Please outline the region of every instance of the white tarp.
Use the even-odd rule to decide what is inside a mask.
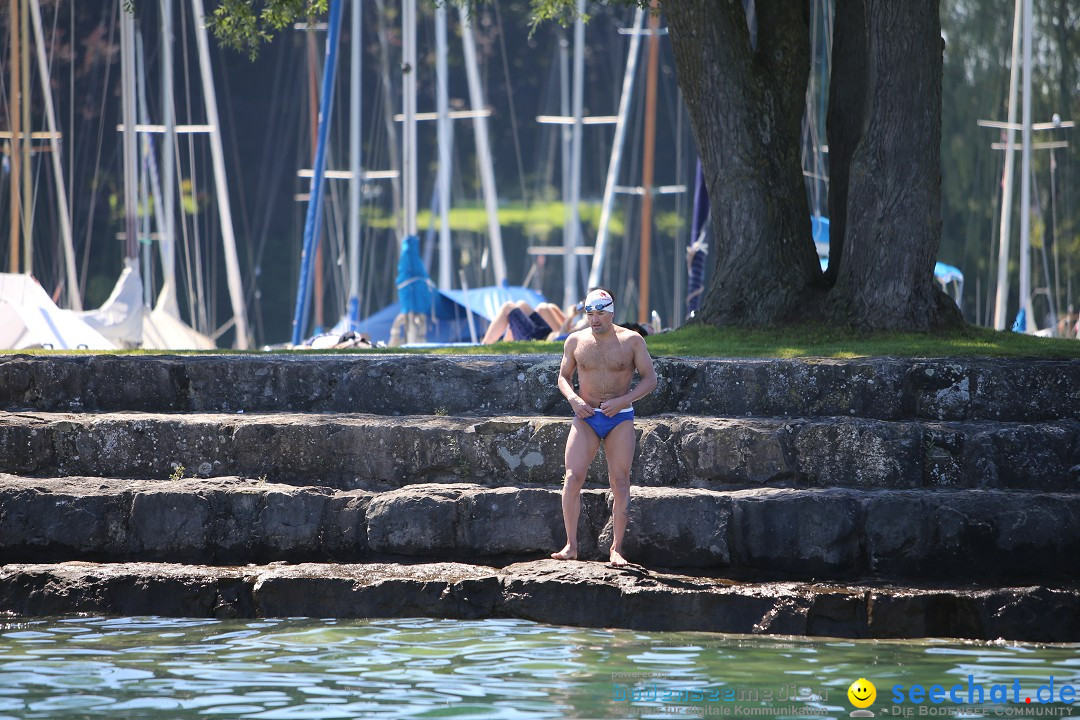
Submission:
[[[30,275],[0,273],[0,349],[17,350],[38,348],[103,350],[116,348],[113,344],[72,312],[58,307],[39,284]]]
[[[172,285],[167,279],[158,297],[157,303],[154,309],[143,313],[142,340],[142,347],[147,349],[180,350],[186,349],[205,350],[216,349],[216,344],[212,339],[189,326],[180,318],[178,305]]]
[[[125,267],[108,299],[99,309],[81,313],[81,317],[88,324],[119,347],[126,348],[133,348],[142,346],[142,335],[144,308],[142,283],[136,262],[125,258]]]
[[[180,350],[184,349],[207,350],[217,349],[215,343],[208,337],[196,331],[170,312],[160,306],[152,311],[144,313],[142,331],[142,347],[146,349]]]

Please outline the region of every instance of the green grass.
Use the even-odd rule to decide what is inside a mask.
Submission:
[[[915,357],[991,357],[1080,358],[1080,342],[1070,339],[1040,338],[1009,332],[999,332],[969,325],[961,331],[938,334],[902,333],[883,333],[863,334],[835,328],[798,326],[781,328],[754,330],[693,326],[676,332],[650,337],[647,343],[654,355],[793,358],[804,357],[848,358],[880,356]]]
[[[650,336],[647,341],[652,356],[699,357],[811,358],[852,358],[882,356],[911,357],[1020,357],[1050,359],[1080,358],[1080,341],[1069,339],[1039,338],[1011,332],[999,332],[971,326],[961,331],[943,334],[895,333],[862,334],[833,328],[803,326],[752,330],[736,328],[717,328],[695,325],[671,332]],[[513,342],[482,348],[438,349],[437,354],[510,354],[561,353],[561,343],[535,342]]]
[[[561,201],[538,201],[526,206],[521,202],[500,204],[497,214],[500,226],[504,228],[518,228],[527,235],[546,239],[562,233],[565,222],[565,207]],[[450,209],[449,224],[452,231],[483,233],[487,231],[487,213],[483,205],[464,204]],[[683,221],[675,211],[656,211],[655,220],[660,234],[673,235],[681,230]],[[583,201],[579,205],[579,218],[586,229],[594,231],[598,226],[602,208],[600,203]],[[367,226],[392,229],[396,219],[381,212],[371,211],[363,218]],[[619,213],[614,213],[609,220],[608,232],[613,237],[621,237],[625,232],[624,217]],[[432,221],[430,210],[420,210],[417,216],[417,226],[426,229]],[[440,222],[437,216],[434,221],[437,228]]]
[[[657,357],[853,358],[883,356],[908,357],[1019,357],[1043,359],[1063,359],[1080,358],[1080,340],[1039,338],[1011,332],[1001,332],[970,326],[960,331],[938,334],[896,333],[859,334],[852,331],[820,326],[798,326],[756,330],[693,326],[647,338],[650,353]],[[492,346],[441,348],[422,350],[382,349],[314,352],[321,354],[359,353],[376,354],[399,353],[445,355],[477,355],[562,354],[562,344],[551,342],[502,342]],[[112,351],[108,354],[139,355],[181,355],[244,354],[233,350],[201,351],[134,351]],[[26,354],[91,354],[86,351],[37,351],[19,351]],[[313,354],[314,351],[276,350],[269,354]]]

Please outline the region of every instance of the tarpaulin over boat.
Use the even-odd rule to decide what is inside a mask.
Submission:
[[[432,290],[429,309],[428,341],[438,343],[469,342],[472,338],[468,322],[468,311],[472,313],[478,340],[482,336],[490,320],[494,317],[505,302],[523,300],[534,306],[545,301],[544,296],[535,290],[518,286],[488,286],[467,290]],[[397,302],[384,308],[359,322],[360,331],[368,334],[373,342],[389,340],[391,325],[401,309]],[[345,330],[344,322],[333,331]]]
[[[0,273],[0,349],[15,350],[37,348],[106,350],[116,348],[113,344],[73,312],[59,308],[40,285],[30,275]]]

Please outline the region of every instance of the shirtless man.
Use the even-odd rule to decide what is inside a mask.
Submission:
[[[610,553],[610,565],[621,567],[628,564],[622,553],[622,545],[628,518],[630,471],[636,444],[632,403],[653,391],[657,384],[657,377],[644,340],[638,333],[613,324],[614,312],[613,298],[607,290],[597,289],[588,294],[583,306],[589,321],[589,327],[572,333],[565,342],[558,384],[560,391],[569,402],[575,414],[565,449],[565,469],[562,510],[567,539],[566,547],[550,556],[558,560],[573,560],[578,558],[577,528],[580,511],[580,494],[589,466],[603,440],[613,498],[613,540]],[[572,383],[575,369],[578,373],[579,387],[576,393]],[[638,384],[630,389],[635,369],[640,377]]]

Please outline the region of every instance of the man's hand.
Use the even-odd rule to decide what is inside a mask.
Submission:
[[[569,400],[576,416],[583,419],[591,416],[595,413],[594,409],[579,397],[575,396]]]
[[[605,415],[609,417],[613,417],[623,410],[629,407],[631,403],[623,396],[605,401],[600,404],[600,411]]]

